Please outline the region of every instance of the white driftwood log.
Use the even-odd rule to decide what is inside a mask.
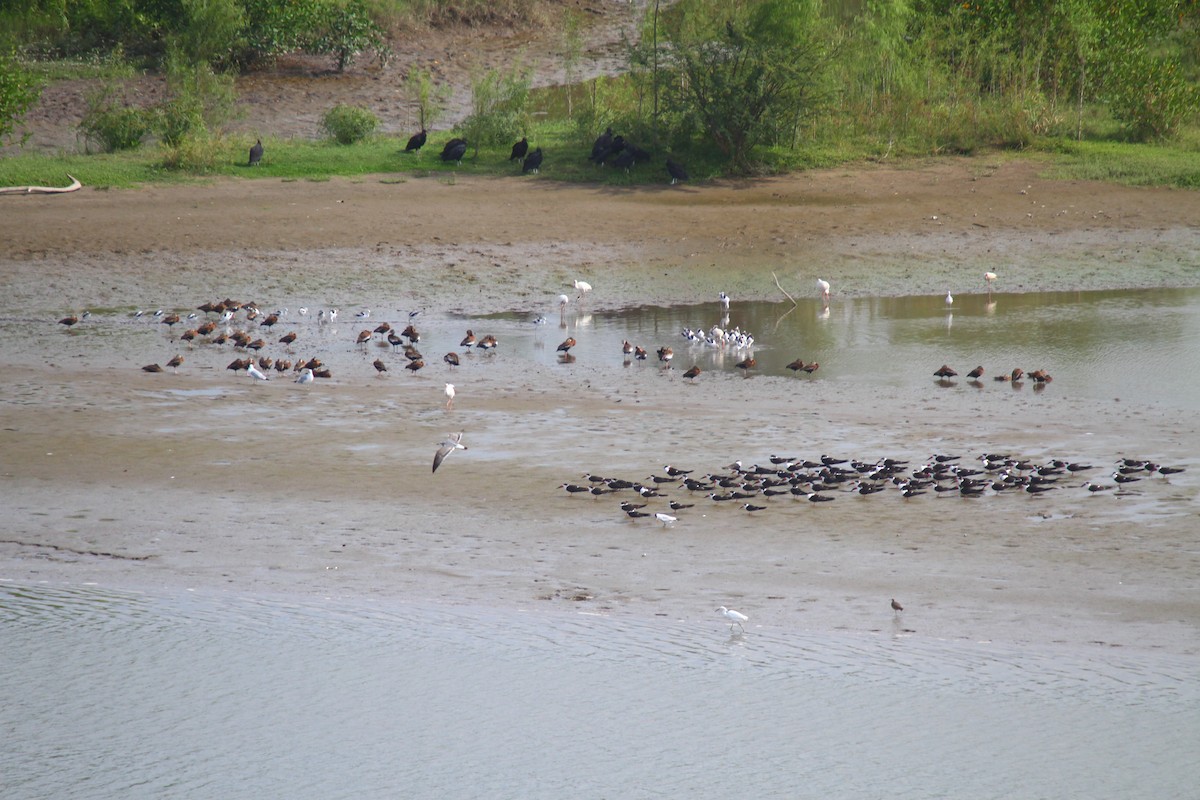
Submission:
[[[68,186],[64,187],[27,186],[5,187],[0,187],[0,194],[52,194],[73,192],[81,188],[82,184],[75,178],[68,174],[67,177],[71,178],[72,183]]]

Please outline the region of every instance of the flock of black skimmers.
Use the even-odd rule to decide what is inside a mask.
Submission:
[[[1184,471],[1183,467],[1166,466],[1146,459],[1120,458],[1112,468],[1061,459],[1038,462],[1005,454],[985,453],[967,461],[957,455],[935,454],[918,463],[890,458],[868,461],[824,455],[816,459],[771,455],[767,464],[744,465],[740,460],[717,470],[703,473],[666,464],[661,472],[636,480],[586,473],[580,482],[563,483],[558,488],[569,495],[592,498],[614,496],[622,513],[635,520],[652,517],[666,526],[689,514],[713,506],[733,507],[754,515],[801,501],[819,504],[871,495],[889,496],[900,500],[1007,495],[1035,496],[1053,492],[1123,495],[1139,492],[1140,487],[1168,480],[1168,476]]]

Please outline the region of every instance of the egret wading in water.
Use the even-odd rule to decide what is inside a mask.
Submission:
[[[450,383],[446,383],[444,392],[447,398],[445,407],[448,409],[452,409],[454,400],[456,393],[454,384]]]
[[[945,303],[948,307],[952,305],[954,301],[954,299],[950,291],[948,289],[945,299]]]
[[[747,616],[737,611],[721,606],[715,610],[730,622],[730,630],[732,631],[734,625],[737,625],[742,632],[744,632],[744,623],[749,620]]]
[[[829,300],[830,296],[831,285],[828,281],[818,278],[817,280],[817,284],[820,290],[822,300],[827,304]]]
[[[574,282],[574,287],[578,293],[578,299],[582,300],[585,294],[591,291],[592,287],[590,283],[576,279]]]

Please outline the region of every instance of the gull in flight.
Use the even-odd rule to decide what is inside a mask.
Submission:
[[[442,442],[435,454],[432,471],[435,472],[448,455],[459,449],[464,450],[469,448],[461,443],[463,435],[462,432],[450,434],[446,440]]]

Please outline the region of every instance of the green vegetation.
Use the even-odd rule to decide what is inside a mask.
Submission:
[[[1003,151],[1039,154],[1053,170],[1083,177],[1195,187],[1200,181],[1200,6],[1192,0],[978,0],[863,0],[851,3],[816,0],[678,0],[647,3],[639,43],[630,46],[624,75],[532,92],[532,76],[521,66],[473,75],[471,112],[453,131],[432,132],[423,157],[400,154],[404,142],[369,135],[377,122],[371,109],[333,108],[325,118],[328,132],[353,147],[332,148],[326,143],[270,142],[271,162],[252,174],[319,180],[337,174],[426,171],[508,174],[507,147],[523,134],[546,154],[541,176],[618,184],[667,180],[661,166],[667,152],[687,164],[694,181],[720,175],[766,174],[849,162]],[[533,0],[77,0],[14,0],[0,10],[0,35],[26,55],[24,63],[0,61],[0,135],[21,114],[40,76],[96,75],[106,82],[90,106],[83,132],[102,150],[136,146],[152,132],[159,143],[137,154],[94,155],[108,186],[183,177],[174,173],[241,175],[247,143],[224,134],[236,101],[232,72],[295,50],[329,55],[339,71],[361,52],[383,59],[390,53],[383,33],[428,24],[496,22],[532,24],[559,14],[563,65],[570,80],[576,75],[584,40],[580,16]],[[591,165],[584,158],[596,134],[607,126],[655,154],[653,163],[625,171]],[[120,65],[156,69],[168,75],[169,99],[150,109],[128,109],[120,99]],[[417,106],[420,128],[431,128],[444,116],[448,87],[436,85],[429,71],[413,66],[403,88]],[[436,149],[452,135],[465,136],[473,149],[459,168],[436,161]],[[23,157],[0,161],[9,183],[33,183],[41,162]],[[31,55],[72,56],[59,67]]]
[[[374,132],[379,124],[379,119],[375,114],[364,108],[346,105],[338,105],[326,112],[322,120],[323,127],[336,142],[343,145],[350,145],[362,140]]]
[[[36,78],[13,58],[0,55],[0,143],[11,134],[16,121],[38,100],[40,92],[39,85]]]

